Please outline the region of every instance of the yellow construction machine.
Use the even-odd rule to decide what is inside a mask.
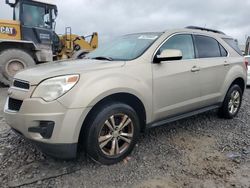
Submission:
[[[50,62],[54,60],[58,60],[72,58],[78,58],[95,49],[98,47],[98,35],[95,31],[92,35],[86,37],[77,35],[71,33],[71,28],[67,27],[65,30],[65,34],[60,36],[55,33],[56,18],[58,13],[57,6],[49,1],[47,0],[6,0],[6,4],[10,5],[13,9],[13,20],[0,20],[0,82],[6,85],[10,85],[14,75],[19,71],[27,67],[30,67],[41,63]]]

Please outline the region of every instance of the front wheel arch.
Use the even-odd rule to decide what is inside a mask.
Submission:
[[[145,130],[146,124],[146,111],[144,106],[142,102],[139,98],[134,95],[127,93],[118,93],[107,96],[95,104],[92,108],[88,113],[82,124],[82,126],[80,130],[78,141],[78,143],[81,143],[81,141],[84,137],[84,134],[86,126],[90,120],[93,115],[94,114],[104,105],[108,103],[115,102],[123,103],[128,105],[132,107],[136,112],[139,118],[141,131],[143,132]]]

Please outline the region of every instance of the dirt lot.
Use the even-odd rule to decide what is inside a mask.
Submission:
[[[112,166],[103,166],[95,164],[86,157],[84,153],[80,154],[76,160],[70,161],[64,161],[58,160],[45,156],[41,153],[29,142],[13,133],[6,124],[4,119],[2,110],[6,97],[7,89],[0,89],[0,183],[1,187],[67,187],[133,187],[137,188],[190,187],[250,187],[250,89],[246,91],[242,108],[237,118],[233,120],[226,120],[220,119],[216,116],[216,112],[210,112],[170,124],[167,126],[150,130],[143,134],[140,139],[137,146],[128,160]]]

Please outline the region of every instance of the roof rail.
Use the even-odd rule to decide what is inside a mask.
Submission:
[[[189,26],[185,28],[190,29],[199,30],[212,32],[225,35],[225,33],[217,30],[206,28],[195,26]]]

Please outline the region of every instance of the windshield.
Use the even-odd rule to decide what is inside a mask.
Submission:
[[[34,27],[47,28],[51,28],[52,26],[51,27],[50,13],[49,9],[45,9],[45,7],[26,4],[24,4],[23,7],[23,21],[25,26]]]
[[[119,60],[121,60],[127,61],[128,60],[132,60],[142,55],[161,34],[162,33],[146,33],[144,34],[134,34],[123,36],[113,41],[108,44],[102,46],[87,55],[86,54],[86,58],[97,59]]]

